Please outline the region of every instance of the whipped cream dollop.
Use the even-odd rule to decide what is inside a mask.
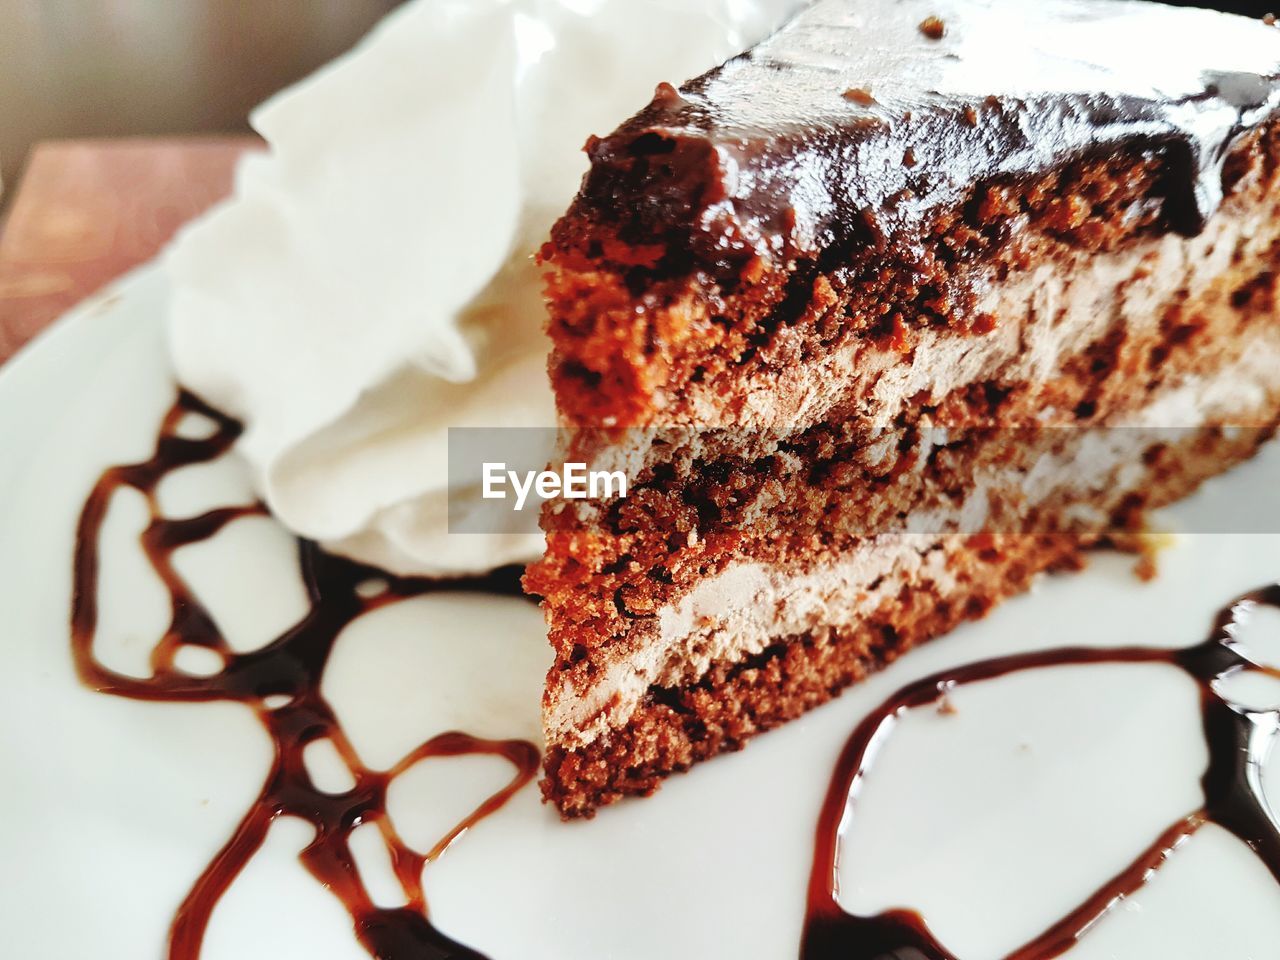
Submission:
[[[232,198],[182,232],[166,256],[173,289],[169,333],[176,374],[185,387],[246,423],[239,449],[266,504],[288,529],[340,552],[398,573],[449,576],[481,571],[537,557],[543,540],[516,524],[503,533],[449,534],[447,442],[449,427],[552,427],[556,421],[547,373],[540,277],[531,257],[572,198],[587,164],[581,148],[589,133],[606,133],[646,103],[658,81],[682,82],[757,42],[801,4],[796,0],[415,0],[390,15],[355,49],[256,109],[250,120],[270,149],[242,160]],[[480,499],[477,488],[453,496]]]

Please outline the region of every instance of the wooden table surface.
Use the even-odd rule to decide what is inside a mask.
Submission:
[[[157,255],[178,228],[230,192],[236,159],[246,150],[258,148],[261,142],[251,137],[49,141],[35,147],[0,231],[0,364],[65,311],[114,278]]]

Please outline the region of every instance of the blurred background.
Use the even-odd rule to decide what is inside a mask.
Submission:
[[[235,132],[247,131],[246,114],[252,106],[352,45],[400,0],[0,0],[0,170],[6,190],[0,197],[0,208],[11,193],[31,146],[40,140],[76,137]]]

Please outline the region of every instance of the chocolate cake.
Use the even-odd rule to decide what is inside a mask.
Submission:
[[[1252,455],[1280,421],[1280,326],[1275,322],[1280,230],[1280,31],[1268,23],[1205,10],[1107,0],[818,0],[757,47],[677,89],[663,84],[650,104],[611,135],[587,143],[591,171],[545,248],[554,380],[567,459],[627,469],[632,485],[623,499],[551,502],[543,513],[547,555],[526,574],[526,588],[543,598],[555,657],[544,695],[545,795],[569,818],[633,793],[818,705],[879,666],[1025,588],[1039,571],[1078,565],[1083,548],[1139,529],[1145,511],[1184,496],[1203,480]]]

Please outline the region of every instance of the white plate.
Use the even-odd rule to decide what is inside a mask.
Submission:
[[[165,278],[149,267],[80,309],[7,367],[0,378],[0,756],[0,955],[17,958],[160,958],[173,910],[255,796],[268,763],[266,739],[249,710],[236,704],[175,705],[129,701],[87,691],[72,674],[67,631],[73,530],[83,498],[104,466],[145,458],[174,392],[162,349]],[[823,709],[667,783],[655,797],[606,809],[594,821],[563,825],[529,786],[427,870],[427,892],[437,926],[498,960],[651,960],[655,957],[777,960],[797,954],[816,813],[838,750],[858,720],[903,683],[941,668],[1007,652],[1072,644],[1188,644],[1205,637],[1212,614],[1233,597],[1280,575],[1280,535],[1201,535],[1166,552],[1154,584],[1136,581],[1128,558],[1101,554],[1083,574],[1051,578],[988,617],[920,650]],[[900,904],[921,908],[942,940],[967,959],[1000,956],[1082,899],[1175,819],[1196,806],[1205,756],[1193,686],[1169,668],[1097,666],[1044,671],[960,690],[953,715],[920,712],[889,742],[865,790],[841,867],[845,905],[865,911]],[[380,769],[443,729],[536,740],[541,675],[549,658],[537,609],[515,599],[437,595],[401,603],[357,622],[339,641],[324,686],[364,761]],[[1194,836],[1138,895],[1119,905],[1068,954],[1080,958],[1273,958],[1280,954],[1280,890],[1244,845],[1211,826]],[[364,958],[344,910],[295,860],[308,830],[283,820],[213,916],[203,960]],[[178,560],[227,633],[242,645],[265,641],[302,609],[289,539],[268,520],[248,520]],[[160,593],[130,542],[141,521],[141,504],[123,496],[110,517],[99,655],[118,669],[139,671],[164,624]],[[391,814],[409,838],[431,838],[507,776],[497,762],[432,760],[407,774],[392,794]],[[237,464],[229,461],[174,479],[165,502],[176,514],[249,497]],[[1280,466],[1275,448],[1200,496],[1231,499]],[[386,890],[386,877],[369,867],[370,889]],[[1280,791],[1279,762],[1265,776]]]

